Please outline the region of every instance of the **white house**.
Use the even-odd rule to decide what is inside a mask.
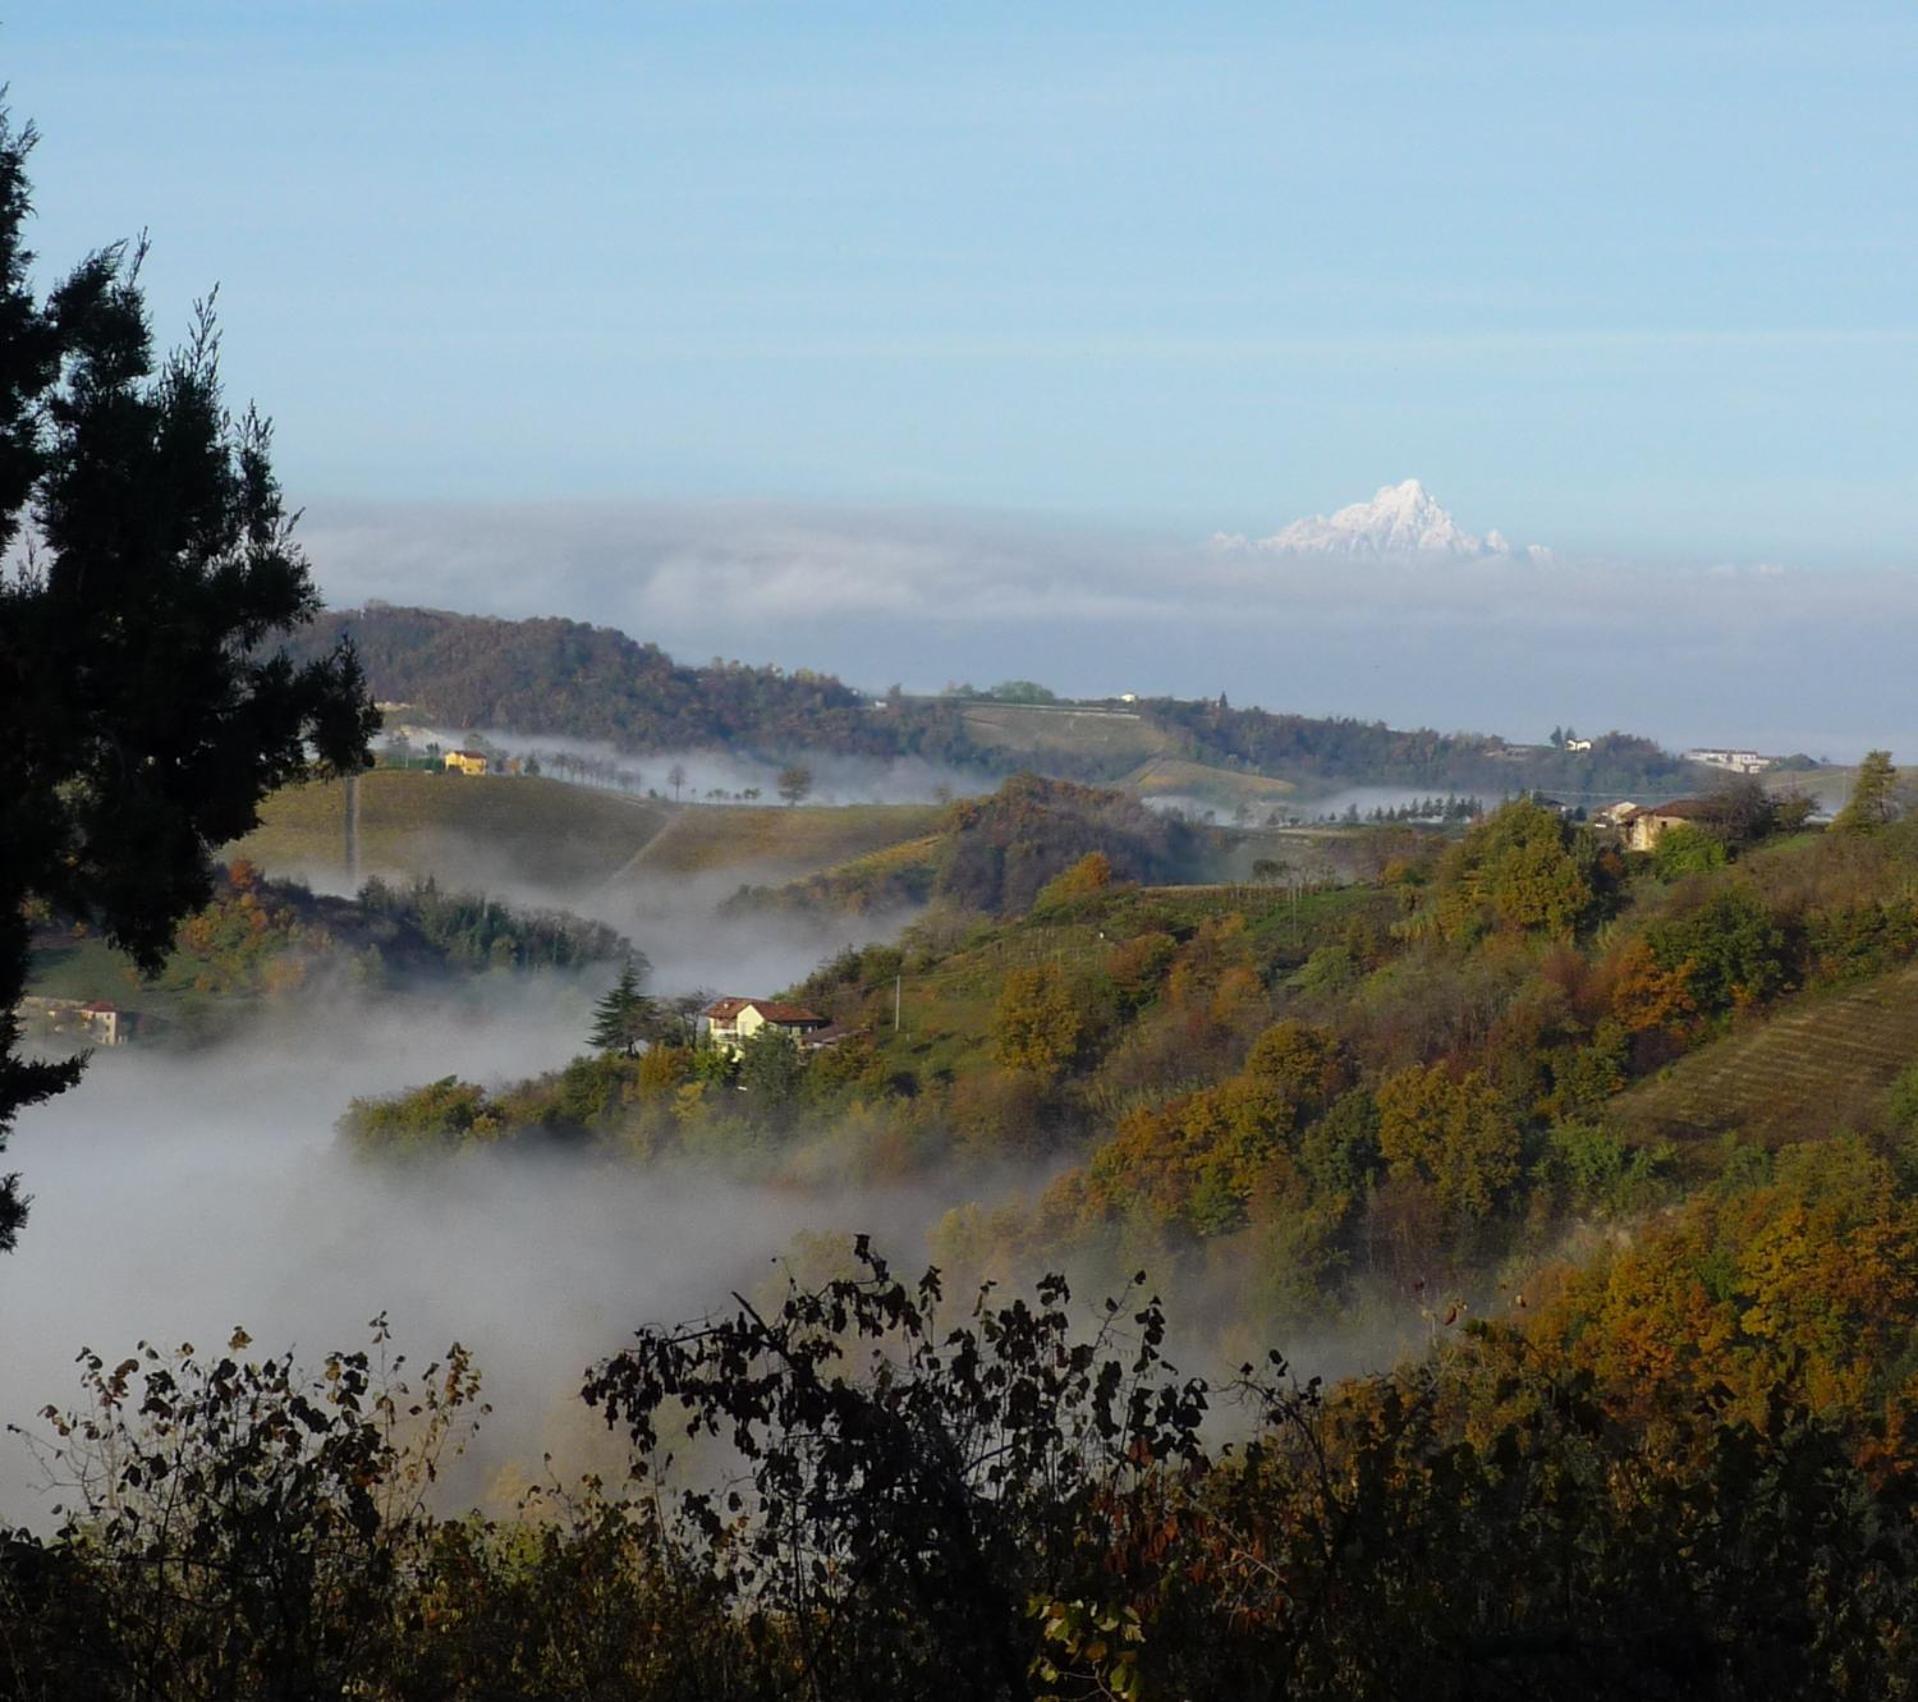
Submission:
[[[829,1019],[804,1007],[774,1000],[742,997],[727,997],[716,1000],[701,1013],[701,1024],[707,1043],[736,1057],[749,1042],[767,1030],[786,1033],[802,1044],[831,1025]]]
[[[1736,773],[1748,775],[1760,773],[1773,766],[1775,759],[1750,750],[1723,748],[1697,748],[1682,753],[1686,760]]]
[[[117,1047],[128,1043],[140,1025],[137,1015],[106,1001],[84,1001],[68,998],[31,996],[22,999],[15,1010],[24,1025],[42,1033],[81,1040],[98,1046]]]

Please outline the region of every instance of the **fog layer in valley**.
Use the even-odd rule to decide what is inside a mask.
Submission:
[[[648,1167],[614,1146],[471,1148],[431,1161],[367,1163],[354,1157],[334,1131],[349,1101],[455,1075],[493,1085],[557,1068],[584,1049],[593,999],[613,970],[590,976],[487,977],[432,993],[364,999],[341,990],[271,1008],[218,1047],[188,1053],[132,1048],[99,1052],[78,1088],[23,1116],[7,1156],[34,1196],[33,1218],[0,1275],[0,1422],[32,1425],[32,1414],[77,1397],[75,1356],[83,1346],[115,1359],[141,1341],[215,1351],[243,1324],[260,1354],[289,1350],[311,1367],[329,1350],[366,1347],[369,1319],[384,1313],[416,1367],[457,1339],[476,1354],[495,1411],[451,1493],[496,1501],[553,1455],[559,1473],[610,1463],[604,1431],[576,1398],[582,1370],[643,1324],[702,1315],[778,1279],[777,1261],[793,1253],[805,1281],[815,1237],[866,1231],[906,1270],[926,1255],[926,1232],[951,1206],[1042,1185],[1044,1172],[933,1174],[885,1188],[803,1161],[782,1186],[752,1186],[678,1165]],[[622,892],[615,919],[655,963],[654,988],[769,993],[791,985],[836,946],[885,931],[879,919],[714,919],[712,882],[653,881]],[[1176,1284],[1174,1323],[1195,1368],[1234,1362],[1265,1344],[1206,1297],[1204,1282]],[[1295,1363],[1330,1375],[1390,1360],[1411,1338],[1375,1328],[1285,1344]],[[44,1523],[51,1505],[39,1467],[18,1439],[0,1448],[0,1519]]]
[[[608,743],[494,729],[451,729],[406,722],[403,715],[397,720],[415,729],[411,742],[418,746],[427,739],[451,750],[473,738],[510,755],[539,757],[547,777],[623,792],[701,803],[780,805],[779,780],[787,761],[762,760],[740,752],[710,749],[640,754],[622,751]],[[804,801],[813,805],[923,804],[992,790],[994,777],[911,756],[883,759],[831,752],[797,751],[786,755],[806,768],[812,780]],[[554,756],[580,758],[585,767],[577,773],[549,760]],[[676,788],[671,777],[677,768],[682,779]],[[740,796],[751,789],[759,794],[751,800]]]
[[[331,1347],[365,1347],[372,1316],[389,1313],[401,1348],[422,1362],[456,1339],[475,1350],[496,1410],[483,1459],[537,1469],[541,1452],[572,1453],[591,1425],[572,1399],[582,1369],[642,1323],[700,1313],[761,1282],[798,1231],[861,1227],[889,1238],[909,1260],[938,1205],[928,1192],[769,1191],[647,1171],[617,1156],[475,1152],[410,1167],[357,1162],[336,1139],[332,1123],[350,1099],[454,1073],[487,1081],[552,1068],[582,1048],[586,991],[546,978],[483,1013],[423,1002],[308,1013],[212,1052],[173,1057],[131,1050],[98,1054],[79,1088],[24,1117],[7,1154],[36,1197],[31,1220],[0,1279],[0,1420],[17,1424],[77,1393],[74,1356],[83,1345],[116,1357],[139,1341],[217,1349],[243,1323],[264,1353],[290,1347],[310,1365]],[[16,1439],[0,1450],[0,1520],[43,1518],[38,1472]]]
[[[423,1361],[457,1338],[478,1354],[497,1412],[484,1458],[536,1465],[541,1452],[587,1425],[571,1399],[581,1370],[640,1323],[700,1312],[766,1277],[769,1263],[801,1230],[861,1229],[892,1237],[909,1259],[942,1204],[929,1192],[777,1191],[648,1170],[616,1154],[474,1150],[414,1167],[359,1163],[335,1137],[334,1123],[353,1097],[383,1094],[452,1074],[494,1085],[559,1067],[586,1048],[592,1000],[614,973],[609,964],[590,976],[487,977],[372,1003],[342,990],[267,1009],[222,1046],[183,1054],[133,1048],[98,1052],[77,1089],[23,1115],[5,1156],[35,1198],[31,1221],[0,1275],[0,1422],[18,1423],[75,1393],[74,1356],[83,1345],[117,1356],[138,1341],[218,1347],[242,1323],[265,1352],[293,1347],[308,1362],[332,1348],[364,1347],[370,1318],[389,1312],[402,1348]],[[825,954],[885,930],[884,919],[716,918],[711,909],[742,877],[639,881],[583,898],[485,875],[470,845],[439,867],[442,880],[479,884],[519,905],[569,907],[620,927],[653,963],[652,988],[769,994],[802,978]],[[30,1514],[35,1470],[18,1446],[0,1451],[0,1519]]]
[[[748,863],[698,876],[649,874],[642,866],[593,887],[562,891],[529,879],[496,854],[463,839],[434,841],[429,857],[394,866],[370,860],[350,881],[337,864],[313,866],[295,860],[270,865],[267,874],[301,881],[317,892],[348,896],[370,875],[402,883],[431,874],[445,889],[480,893],[522,910],[560,910],[607,925],[628,938],[651,966],[650,990],[662,996],[704,991],[768,996],[791,985],[838,951],[892,936],[910,919],[910,912],[877,910],[863,913],[781,911],[723,915],[719,908],[745,885],[773,884],[792,877],[793,869]]]

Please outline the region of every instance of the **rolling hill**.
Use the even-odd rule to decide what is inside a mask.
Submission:
[[[872,714],[867,697],[834,677],[805,668],[758,667],[723,661],[691,667],[614,629],[557,618],[511,620],[370,602],[365,608],[324,611],[290,646],[300,659],[323,655],[344,638],[354,645],[375,698],[443,725],[603,742],[626,752],[654,752],[725,748],[767,756],[804,750],[964,762],[977,756],[965,739],[956,706],[935,699],[900,702],[886,715]]]
[[[586,890],[610,878],[662,829],[674,811],[669,806],[535,777],[459,777],[421,770],[376,769],[360,777],[360,873],[436,874],[447,880],[517,880],[560,894]],[[290,787],[265,800],[260,827],[227,850],[247,857],[276,874],[303,875],[326,884],[345,877],[345,791],[340,782]]]
[[[942,811],[937,805],[767,806],[676,805],[529,776],[452,777],[425,770],[375,769],[360,778],[360,874],[435,874],[455,883],[526,885],[562,900],[648,879],[709,876],[793,879],[927,835]],[[335,885],[345,878],[345,789],[336,782],[290,788],[266,800],[261,828],[227,849],[273,871]]]
[[[810,752],[925,761],[985,775],[1027,771],[1110,784],[1145,770],[1159,758],[1326,791],[1357,784],[1506,794],[1537,788],[1571,800],[1668,798],[1710,783],[1711,774],[1634,735],[1604,732],[1578,751],[1377,722],[1228,706],[1224,698],[1079,702],[1008,701],[991,695],[872,696],[808,668],[755,667],[729,661],[691,667],[618,631],[560,619],[505,620],[376,603],[322,614],[292,647],[299,659],[324,653],[343,638],[355,645],[376,699],[439,726],[593,742],[630,754],[725,750],[771,762]],[[1235,807],[1242,795],[1208,773],[1205,796]]]
[[[1205,807],[1230,813],[1242,804],[1255,811],[1265,811],[1294,800],[1298,789],[1293,782],[1164,755],[1152,757],[1117,783],[1147,801],[1191,801]]]

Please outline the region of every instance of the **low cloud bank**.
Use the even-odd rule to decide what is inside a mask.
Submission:
[[[259,1035],[192,1058],[103,1052],[79,1088],[25,1118],[8,1153],[36,1196],[30,1225],[0,1274],[0,1422],[28,1424],[43,1405],[68,1403],[77,1390],[73,1358],[83,1345],[117,1356],[138,1341],[216,1349],[243,1323],[265,1353],[289,1347],[312,1364],[329,1348],[365,1346],[374,1314],[389,1313],[399,1347],[421,1364],[457,1338],[475,1351],[496,1409],[469,1493],[482,1492],[487,1471],[509,1460],[532,1474],[549,1449],[576,1462],[593,1443],[593,1423],[574,1399],[581,1370],[643,1322],[697,1315],[772,1275],[769,1262],[802,1231],[867,1228],[909,1256],[944,1203],[927,1189],[843,1187],[829,1196],[646,1171],[615,1156],[477,1151],[414,1167],[359,1164],[340,1146],[331,1125],[348,1100],[455,1072],[490,1082],[556,1066],[577,1049],[578,995],[535,983],[487,1016],[428,1004],[308,1013],[295,1032]],[[15,1438],[0,1450],[0,1522],[45,1520],[37,1467]]]
[[[305,534],[323,586],[337,604],[377,596],[511,616],[558,614],[620,627],[695,661],[713,653],[829,669],[871,689],[1031,677],[1073,694],[1227,692],[1235,701],[1539,738],[1554,725],[1644,731],[1672,744],[1743,744],[1846,758],[1873,744],[1918,749],[1918,719],[1905,690],[1907,635],[1918,618],[1918,574],[1890,565],[1881,571],[1784,569],[1773,563],[1653,566],[1507,559],[1346,564],[998,517],[915,512],[602,504],[507,507],[316,507]]]

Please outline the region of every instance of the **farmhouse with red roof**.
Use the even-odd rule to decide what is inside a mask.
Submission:
[[[776,1000],[741,997],[721,997],[702,1011],[702,1024],[708,1044],[737,1056],[746,1043],[768,1030],[786,1033],[801,1042],[830,1026],[830,1019],[804,1007]]]

